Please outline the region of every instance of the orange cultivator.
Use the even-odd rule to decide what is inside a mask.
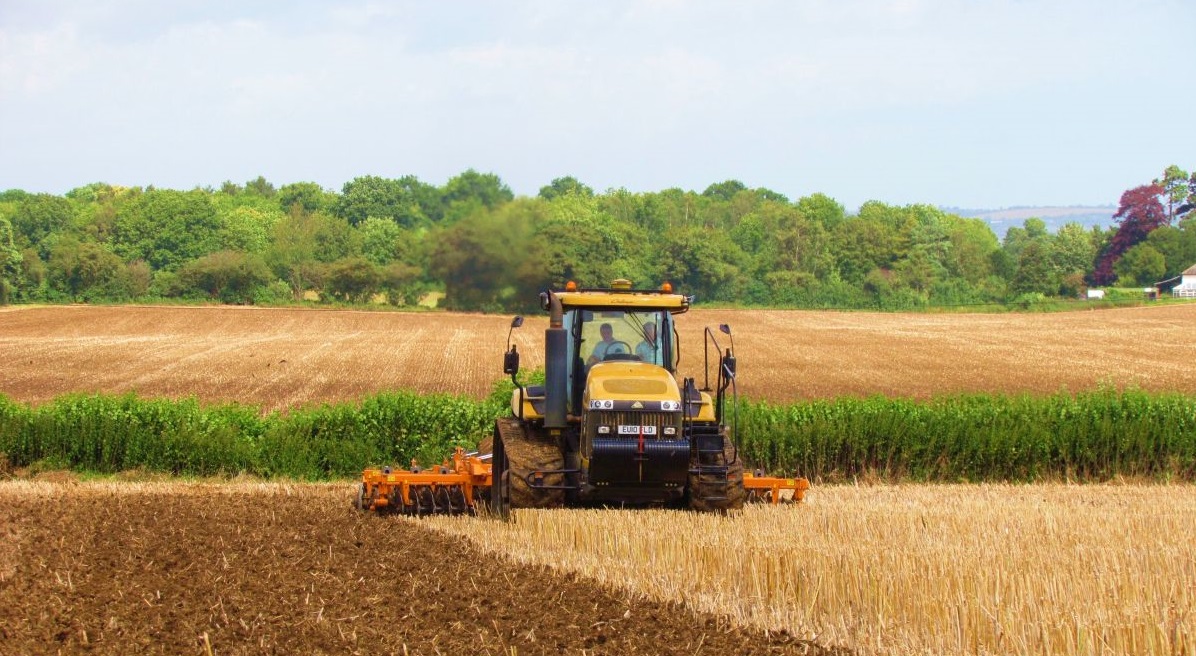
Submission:
[[[357,509],[413,515],[440,514],[458,514],[476,511],[479,504],[487,504],[490,493],[491,479],[490,454],[467,453],[461,448],[457,448],[454,454],[440,465],[429,469],[421,469],[413,460],[411,470],[393,470],[389,467],[365,469],[355,502]]]
[[[784,478],[763,476],[763,473],[759,471],[755,474],[744,472],[744,487],[746,491],[748,501],[778,503],[782,500],[800,502],[804,500],[805,492],[811,486],[806,478]]]
[[[480,507],[489,504],[492,481],[491,454],[468,453],[458,447],[454,454],[440,465],[429,469],[420,468],[413,460],[411,470],[399,470],[388,467],[366,469],[354,503],[358,509],[414,515],[475,513]],[[801,502],[810,486],[806,478],[784,478],[763,476],[761,472],[744,474],[743,482],[748,501],[777,504],[781,501]]]

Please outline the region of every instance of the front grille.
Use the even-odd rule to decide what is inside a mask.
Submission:
[[[591,442],[595,439],[616,439],[639,440],[639,434],[619,434],[619,426],[655,426],[655,434],[644,435],[645,440],[679,440],[683,438],[681,427],[681,413],[622,411],[591,411],[586,418],[585,434]],[[611,428],[609,433],[599,434],[598,429],[601,425]],[[673,435],[666,435],[664,430],[667,426],[675,429]]]

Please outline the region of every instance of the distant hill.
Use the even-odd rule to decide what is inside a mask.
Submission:
[[[998,237],[1003,237],[1009,227],[1020,227],[1026,219],[1034,217],[1042,219],[1050,232],[1055,232],[1066,223],[1076,222],[1088,228],[1096,226],[1107,228],[1114,226],[1113,215],[1117,210],[1116,206],[1022,207],[1016,207],[997,209],[972,209],[948,207],[940,208],[944,211],[965,217],[982,219],[988,223]]]

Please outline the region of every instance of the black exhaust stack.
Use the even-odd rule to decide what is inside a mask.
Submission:
[[[549,311],[550,325],[546,330],[545,349],[545,373],[546,399],[544,427],[551,429],[563,429],[567,427],[567,332],[563,325],[563,310],[560,300],[552,291],[547,291],[546,298]]]

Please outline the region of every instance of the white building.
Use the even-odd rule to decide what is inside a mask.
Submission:
[[[1172,289],[1173,296],[1177,297],[1192,298],[1196,298],[1196,265],[1193,265],[1181,273],[1181,283]]]

